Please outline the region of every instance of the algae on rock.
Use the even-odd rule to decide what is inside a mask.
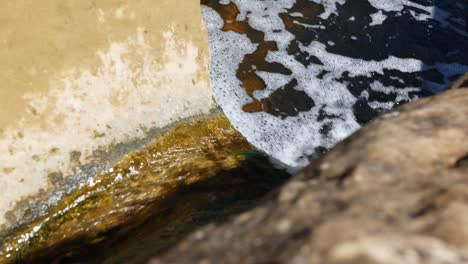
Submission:
[[[12,233],[5,239],[0,247],[0,262],[12,263],[33,261],[51,255],[57,257],[65,257],[80,248],[103,242],[115,233],[124,233],[141,224],[152,215],[159,213],[171,206],[178,206],[171,201],[177,198],[178,191],[207,181],[222,172],[226,172],[241,167],[247,159],[252,148],[240,134],[234,130],[225,116],[215,116],[210,118],[194,120],[176,127],[160,138],[143,149],[129,154],[120,162],[107,172],[90,179],[87,184],[64,199],[55,207],[50,209],[47,215]],[[59,248],[66,252],[51,253]],[[229,192],[232,190],[215,190],[219,192]],[[178,212],[180,218],[187,212]],[[194,209],[198,205],[195,196]],[[163,222],[168,220],[161,216]],[[282,180],[286,178],[283,172]],[[231,177],[232,182],[237,178]]]

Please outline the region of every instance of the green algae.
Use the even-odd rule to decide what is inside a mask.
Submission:
[[[109,239],[109,233],[117,231],[123,233],[145,222],[150,216],[166,210],[172,203],[168,202],[179,191],[206,181],[224,171],[229,171],[240,167],[249,158],[252,148],[238,132],[234,130],[227,119],[223,115],[210,118],[195,120],[178,126],[143,149],[129,154],[111,169],[107,172],[96,176],[85,185],[64,198],[58,205],[50,209],[47,214],[8,237],[0,246],[0,263],[27,263],[45,256],[58,249],[67,249],[65,255],[72,253],[84,245],[98,244]]]

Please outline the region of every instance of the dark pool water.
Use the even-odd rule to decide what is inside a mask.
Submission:
[[[234,0],[230,1],[202,0],[203,12],[209,33],[212,59],[211,76],[217,100],[233,124],[251,143],[290,166],[302,166],[312,159],[379,115],[405,103],[440,92],[461,74],[468,71],[468,33],[466,23],[468,0],[312,0]]]

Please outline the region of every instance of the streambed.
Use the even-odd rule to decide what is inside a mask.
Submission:
[[[176,127],[160,138],[143,149],[131,153],[105,173],[96,176],[85,186],[68,195],[42,217],[11,232],[0,245],[0,263],[72,263],[78,261],[89,263],[138,263],[166,249],[195,228],[212,221],[224,219],[230,215],[252,207],[258,199],[286,180],[289,176],[285,171],[274,168],[267,158],[256,152],[240,134],[234,130],[226,118],[220,115],[209,118],[194,120]]]

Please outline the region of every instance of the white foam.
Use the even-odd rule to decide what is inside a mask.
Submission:
[[[372,22],[368,25],[372,26],[379,25],[383,24],[383,23],[387,18],[387,16],[383,14],[383,13],[380,9],[379,11],[375,13],[370,15]]]
[[[257,1],[245,0],[231,0],[241,10],[237,20],[248,20],[250,26],[265,33],[265,40],[271,40],[278,43],[279,50],[269,52],[266,58],[268,62],[280,63],[291,71],[292,75],[284,75],[253,70],[262,78],[267,86],[265,90],[254,92],[254,98],[259,99],[268,97],[272,92],[290,82],[293,78],[297,80],[299,88],[315,101],[315,106],[307,112],[301,112],[296,116],[280,118],[264,112],[250,113],[242,111],[242,107],[253,100],[240,85],[240,81],[235,77],[238,66],[246,54],[253,53],[257,46],[244,35],[230,31],[226,32],[221,30],[223,22],[220,16],[208,6],[202,8],[208,27],[212,60],[211,77],[216,99],[235,127],[254,145],[278,160],[292,167],[298,167],[308,164],[305,155],[313,155],[317,146],[329,148],[359,128],[352,109],[359,97],[369,98],[369,94],[366,90],[357,98],[351,94],[344,83],[337,80],[347,72],[349,77],[360,76],[370,77],[376,73],[384,75],[384,70],[395,70],[406,73],[419,72],[423,67],[423,61],[411,58],[400,58],[392,56],[380,61],[369,61],[346,57],[328,52],[326,44],[314,41],[307,46],[299,46],[301,50],[318,58],[324,65],[312,64],[305,66],[288,53],[286,49],[294,36],[286,31],[279,14],[287,11],[295,2],[291,0],[276,1],[272,0]],[[388,102],[371,101],[368,105],[377,110],[389,110],[399,103],[416,99],[414,92],[419,91],[419,87],[398,88],[391,86],[384,86],[380,81],[373,81],[366,89],[385,94],[396,94],[396,101]],[[382,0],[368,0],[372,5],[380,10],[372,16],[372,25],[382,24],[387,18],[383,11],[401,11],[406,6],[419,8],[427,14],[414,13],[416,19],[428,19],[433,13],[434,7],[427,7],[405,0],[386,1]],[[336,14],[337,6],[344,4],[347,0],[312,0],[323,5],[325,10],[321,17],[326,19],[332,14]],[[332,126],[330,132],[325,136],[319,132],[324,125]],[[321,110],[338,118],[318,118]],[[309,28],[318,27],[321,25],[302,25]],[[334,46],[334,42],[328,42],[329,47]]]
[[[389,11],[399,11],[403,10],[404,6],[410,1],[406,0],[394,0],[390,1],[386,0],[368,0],[371,5],[376,8],[380,10]]]
[[[323,6],[325,10],[320,16],[322,19],[326,19],[332,14],[336,14],[337,16],[337,4],[338,4],[342,5],[346,3],[347,0],[311,0],[314,2],[319,4]]]
[[[420,89],[416,87],[407,87],[398,89],[392,86],[384,86],[380,81],[375,81],[370,84],[370,89],[374,91],[386,94],[396,93],[396,98],[394,101],[386,102],[373,101],[369,101],[369,105],[373,108],[385,111],[390,110],[400,103],[405,102],[411,101],[417,99],[417,97],[413,97],[409,94],[412,92],[416,92]],[[368,99],[368,93],[367,96]]]

